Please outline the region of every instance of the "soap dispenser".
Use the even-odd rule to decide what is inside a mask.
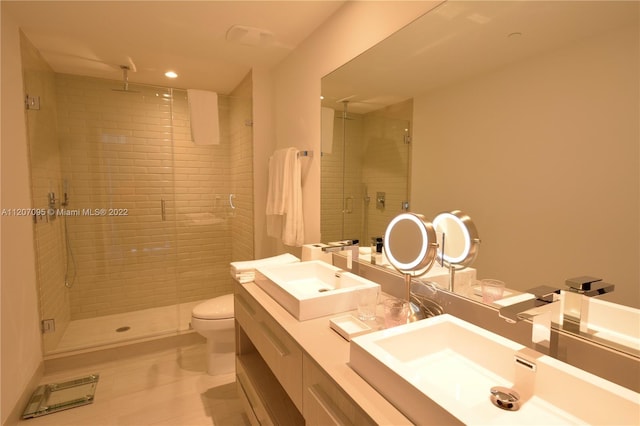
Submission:
[[[371,254],[371,264],[380,264],[382,259],[383,241],[382,237],[372,237]]]

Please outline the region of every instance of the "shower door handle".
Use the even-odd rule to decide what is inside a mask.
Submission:
[[[162,199],[161,200],[161,219],[162,221],[166,221],[166,200]]]
[[[344,206],[343,213],[350,214],[353,212],[353,196],[349,196],[344,199]]]

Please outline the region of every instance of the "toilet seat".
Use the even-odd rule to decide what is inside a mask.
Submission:
[[[233,294],[228,294],[216,297],[199,304],[193,308],[191,317],[204,320],[211,320],[230,319],[234,318]]]

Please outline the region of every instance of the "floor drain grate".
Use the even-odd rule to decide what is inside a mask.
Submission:
[[[129,330],[130,330],[131,327],[129,326],[122,326],[124,327],[120,327],[115,330],[117,332],[125,332]]]

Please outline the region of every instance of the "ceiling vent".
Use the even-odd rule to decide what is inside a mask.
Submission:
[[[267,30],[258,28],[239,25],[235,25],[230,27],[226,34],[226,40],[230,42],[236,43],[249,46],[266,47],[273,45],[275,42],[275,37],[273,33]]]

